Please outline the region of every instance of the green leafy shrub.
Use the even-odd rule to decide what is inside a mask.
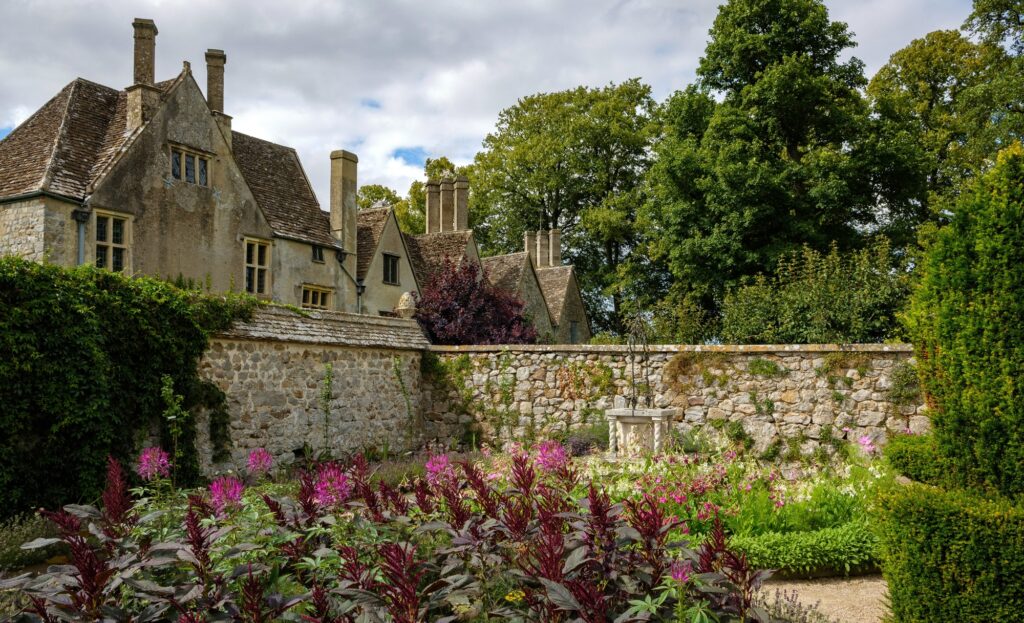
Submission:
[[[39,538],[49,538],[57,536],[58,532],[50,521],[36,515],[22,515],[0,522],[0,571],[15,571],[31,565],[40,564],[60,552],[60,547],[56,545],[35,549],[21,549],[23,544]]]
[[[254,299],[245,296],[215,297],[183,291],[161,280],[134,278],[86,266],[70,269],[7,258],[0,259],[0,458],[0,516],[10,516],[39,506],[55,507],[62,503],[94,499],[101,489],[107,455],[129,459],[143,438],[158,426],[165,445],[171,447],[167,422],[160,417],[166,407],[161,396],[161,378],[170,375],[176,393],[185,396],[185,409],[200,408],[204,396],[224,396],[218,392],[201,392],[204,385],[197,373],[197,363],[207,346],[209,332],[227,327],[233,319],[246,316],[254,308]],[[195,446],[195,417],[181,424],[182,454],[175,469],[178,482],[187,482],[199,476]]]
[[[780,575],[790,577],[801,577],[869,572],[877,570],[878,539],[865,522],[852,522],[835,527],[830,527],[812,531],[778,533],[772,532],[749,536],[736,536],[730,539],[730,546],[746,555],[754,567],[777,569]]]
[[[965,194],[948,226],[940,230],[923,263],[923,277],[905,319],[915,347],[922,385],[934,408],[933,421],[937,449],[970,483],[993,488],[1008,496],[1024,493],[1024,348],[1024,214],[1024,148],[1017,144],[1000,153],[996,166]]]
[[[883,571],[888,584],[892,611],[896,620],[944,623],[952,621],[1019,621],[1024,608],[1024,508],[1003,500],[985,499],[980,495],[962,491],[948,491],[920,484],[896,488],[880,496],[877,522],[884,562]]]
[[[842,253],[834,246],[827,255],[809,248],[782,258],[773,276],[762,276],[726,294],[722,309],[721,338],[726,343],[832,343],[881,342],[898,334],[899,327],[895,314],[904,304],[910,293],[907,274],[894,258],[890,245],[886,240],[881,239],[863,250]]]
[[[955,484],[958,479],[953,467],[940,455],[933,436],[929,435],[896,435],[889,439],[882,452],[894,471],[918,482],[936,485],[941,485],[945,483]]]

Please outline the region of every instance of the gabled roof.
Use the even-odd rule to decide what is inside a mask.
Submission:
[[[69,84],[0,142],[0,199],[41,191],[53,193],[82,201],[99,178],[122,151],[133,134],[126,129],[126,111],[127,93],[79,78]],[[156,85],[165,95],[181,77]]]
[[[474,239],[472,230],[461,230],[448,232],[438,232],[413,236],[405,236],[405,241],[408,248],[413,269],[420,284],[426,284],[432,275],[443,268],[446,257],[456,264],[460,263],[465,257],[467,248]]]
[[[536,272],[552,321],[556,324],[560,322],[565,305],[569,284],[573,276],[573,269],[571,265],[562,266],[538,268]]]
[[[232,132],[232,150],[236,163],[275,235],[332,248],[340,248],[340,243],[331,236],[329,214],[322,211],[294,149],[237,132]]]
[[[519,294],[524,273],[530,256],[525,252],[520,252],[504,255],[482,258],[481,264],[490,283],[499,289]]]
[[[357,279],[363,279],[367,273],[374,257],[387,222],[391,214],[391,208],[387,207],[359,210],[357,217]]]

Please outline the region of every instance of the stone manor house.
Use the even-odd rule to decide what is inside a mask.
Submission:
[[[357,210],[357,156],[342,149],[331,153],[329,211],[323,211],[294,149],[232,130],[232,117],[224,111],[225,52],[214,49],[206,51],[207,85],[205,98],[186,63],[176,78],[155,81],[155,42],[158,31],[153,20],[135,19],[133,84],[119,91],[78,77],[0,142],[0,253],[69,266],[91,263],[101,268],[172,279],[180,277],[216,291],[243,290],[261,298],[312,309],[387,316],[408,305],[411,293],[417,293],[446,261],[479,261],[493,284],[521,296],[542,340],[577,344],[589,340],[590,329],[573,266],[562,265],[559,230],[527,233],[524,252],[482,258],[468,223],[468,182],[465,178],[427,182],[427,233],[404,235],[391,209]]]

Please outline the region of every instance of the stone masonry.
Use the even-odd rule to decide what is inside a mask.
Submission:
[[[12,255],[35,261],[43,261],[44,255],[45,208],[41,199],[36,199],[8,204],[0,207],[0,255]]]
[[[923,405],[897,403],[889,395],[900,368],[912,363],[912,348],[907,345],[803,345],[791,346],[651,346],[647,355],[633,354],[624,346],[431,347],[432,353],[449,369],[462,367],[468,372],[445,379],[426,379],[423,403],[427,420],[434,423],[438,437],[455,436],[470,416],[483,436],[505,440],[544,435],[582,426],[603,424],[603,410],[624,405],[633,392],[634,378],[641,401],[647,393],[653,407],[677,407],[682,415],[673,425],[679,433],[700,429],[711,435],[721,435],[729,422],[738,422],[753,440],[755,452],[763,452],[773,444],[796,438],[805,454],[813,452],[827,436],[856,440],[867,434],[875,443],[884,443],[888,435],[904,431],[923,432],[930,427]]]

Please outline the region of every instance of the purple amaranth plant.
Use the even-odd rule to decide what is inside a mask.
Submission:
[[[474,493],[477,503],[480,505],[487,517],[494,519],[499,519],[500,499],[494,490],[487,482],[483,474],[477,466],[466,461],[462,461],[460,465],[465,475],[467,483]]]
[[[244,490],[244,486],[240,479],[233,476],[222,476],[215,479],[210,483],[209,488],[211,503],[217,514],[224,514],[227,509],[240,506],[242,497]]]
[[[320,506],[327,508],[338,508],[349,499],[353,490],[353,483],[339,462],[329,461],[318,466],[315,484],[315,499]]]
[[[651,576],[648,588],[652,589],[660,583],[665,569],[666,555],[666,542],[670,531],[679,525],[679,521],[665,515],[663,507],[650,495],[645,493],[641,500],[627,500],[625,504],[627,511],[627,522],[641,535],[640,550],[641,556],[650,568]]]
[[[171,466],[169,454],[161,448],[157,447],[147,447],[141,451],[137,461],[136,470],[140,477],[147,481],[151,481],[160,478],[166,478],[170,476]]]
[[[381,557],[380,568],[385,580],[379,587],[387,605],[388,611],[395,623],[417,623],[422,620],[420,614],[419,584],[424,574],[421,563],[415,560],[416,546],[409,544],[386,543],[381,545],[378,550]]]
[[[381,499],[390,507],[392,511],[398,515],[407,515],[410,509],[409,502],[402,493],[382,480],[378,484],[378,489]]]
[[[128,491],[128,485],[122,468],[119,462],[108,455],[106,486],[102,496],[103,508],[101,529],[108,538],[115,539],[125,536],[138,521],[137,515],[132,512],[134,504]]]
[[[433,499],[433,494],[430,490],[429,484],[423,479],[417,479],[413,485],[413,489],[416,503],[421,512],[425,514],[430,514],[434,512],[435,506]]]
[[[270,452],[263,448],[256,448],[249,452],[247,463],[247,469],[250,474],[260,476],[269,473],[273,466],[273,457]]]
[[[522,452],[512,452],[511,482],[516,489],[522,494],[528,496],[532,495],[534,486],[536,482],[536,472],[533,466],[533,463],[528,455]]]

